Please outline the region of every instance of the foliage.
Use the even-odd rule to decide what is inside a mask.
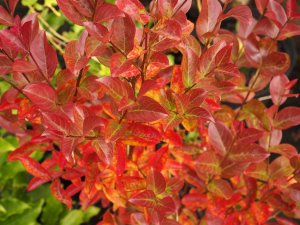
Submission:
[[[281,143],[282,131],[300,123],[300,107],[280,107],[288,98],[299,96],[290,92],[296,81],[290,81],[285,74],[289,67],[290,60],[287,54],[279,51],[278,42],[300,34],[300,27],[295,23],[300,17],[296,10],[296,1],[262,0],[255,1],[260,17],[254,18],[249,7],[244,5],[231,6],[231,0],[202,0],[200,15],[195,25],[186,19],[186,14],[191,5],[191,0],[156,0],[145,8],[138,0],[118,0],[113,4],[99,0],[57,0],[59,6],[67,18],[84,29],[78,40],[70,41],[65,47],[63,56],[66,68],[59,68],[56,50],[48,43],[46,33],[39,29],[38,14],[31,14],[22,19],[13,16],[17,0],[8,0],[5,8],[1,7],[0,22],[8,27],[0,31],[0,77],[12,86],[1,97],[0,112],[0,126],[18,137],[21,146],[9,154],[8,160],[21,162],[28,173],[33,176],[26,189],[31,191],[49,182],[52,195],[72,209],[74,202],[71,197],[79,193],[80,204],[85,209],[99,201],[107,210],[99,224],[161,224],[165,225],[186,224],[262,224],[266,223],[293,224],[291,218],[300,218],[299,180],[300,158],[295,148],[289,144]],[[255,96],[268,87],[273,104],[269,108]],[[235,32],[221,29],[221,23],[229,17],[238,20]],[[89,66],[92,59],[106,67],[107,74],[97,73]],[[76,221],[83,217],[83,212],[74,210],[63,221]],[[172,65],[169,60],[169,53],[179,53],[182,57],[181,63]],[[48,156],[41,159],[33,158],[37,151]],[[34,207],[39,211],[42,203],[38,202]],[[197,38],[191,35],[195,27]],[[29,206],[20,204],[22,210]]]

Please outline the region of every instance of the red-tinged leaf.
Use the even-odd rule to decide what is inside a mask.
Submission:
[[[173,10],[175,10],[175,6],[177,5],[178,0],[158,0],[157,5],[159,10],[161,14],[162,15],[167,17],[170,18],[172,17],[175,11]]]
[[[251,211],[253,215],[254,215],[256,220],[258,224],[262,224],[266,222],[268,220],[271,213],[271,210],[269,209],[269,205],[265,203],[259,202],[253,202],[251,205]]]
[[[29,173],[34,176],[42,179],[47,181],[51,179],[51,177],[49,173],[43,166],[33,159],[25,156],[23,156],[18,158],[21,162],[27,171]]]
[[[204,77],[210,74],[215,67],[216,66],[215,63],[216,57],[219,51],[220,52],[226,45],[227,44],[223,41],[220,41],[218,42],[212,46],[204,53],[201,56],[199,64],[199,68],[201,76],[202,77]],[[218,56],[220,57],[217,62],[221,63],[221,60],[219,60],[223,57]]]
[[[244,5],[239,5],[235,7],[234,7],[230,10],[223,16],[222,15],[222,19],[227,19],[225,18],[233,17],[243,23],[248,24],[249,24],[252,18],[252,13],[249,7]]]
[[[286,75],[282,74],[281,75],[275,76],[270,83],[270,92],[272,99],[273,103],[278,106],[282,104],[286,101],[287,97],[284,96],[288,94],[289,94],[289,89],[285,87],[289,84],[289,80]]]
[[[219,66],[229,63],[231,61],[231,57],[232,47],[231,45],[227,45],[224,47],[216,54],[215,59],[215,65],[219,67]]]
[[[203,208],[207,207],[208,201],[207,196],[201,193],[190,193],[188,194],[183,196],[182,201],[181,199],[182,204],[190,208],[195,208],[193,209],[199,208]]]
[[[20,0],[10,0],[8,1],[9,5],[9,8],[12,13],[13,15],[17,4],[19,1]]]
[[[116,3],[119,9],[126,13],[139,22],[143,24],[144,24],[148,23],[150,18],[147,12],[141,2],[137,0],[117,0]]]
[[[166,192],[171,193],[169,194],[174,193],[179,193],[181,189],[182,189],[184,185],[184,181],[183,180],[179,178],[174,177],[169,179],[168,178],[167,183]]]
[[[287,144],[281,144],[273,146],[270,148],[270,152],[282,155],[290,159],[291,158],[296,155],[297,155],[297,150],[293,145]]]
[[[135,25],[132,20],[129,16],[125,16],[127,17],[123,17],[115,19],[111,27],[111,37],[110,41],[118,48],[118,50],[122,51],[122,53],[127,55],[134,47],[134,40],[136,29]]]
[[[176,41],[180,41],[181,39],[182,34],[182,30],[180,25],[177,21],[173,19],[169,19],[169,20],[158,23],[156,25],[152,30],[154,32],[162,36],[166,39],[168,39]]]
[[[40,71],[45,77],[49,79],[53,76],[57,66],[58,62],[56,52],[54,48],[48,43],[47,38],[45,32],[41,32],[37,35],[36,35],[30,46],[30,51],[34,61],[37,65]]]
[[[274,120],[274,126],[275,128],[283,130],[300,124],[300,107],[287,107],[283,109],[277,114],[277,115]]]
[[[223,124],[219,122],[215,123],[210,123],[209,125],[208,132],[209,142],[215,150],[217,154],[224,156],[231,146],[233,141],[232,135],[229,129]]]
[[[293,172],[294,170],[290,163],[289,159],[283,156],[281,156],[277,158],[269,165],[269,170],[270,178],[273,180],[285,178],[289,177]]]
[[[177,220],[166,219],[167,218],[163,219],[162,224],[167,225],[179,225],[181,224],[176,221]]]
[[[23,92],[27,95],[34,105],[35,105],[39,108],[44,111],[55,111],[57,108],[56,100],[57,98],[54,89],[47,84],[41,83],[37,83],[39,84],[30,84],[26,86],[23,90]]]
[[[150,168],[151,166],[154,170],[161,171],[165,165],[166,161],[166,159],[168,152],[168,147],[166,146],[157,150],[154,154],[149,157],[149,161],[148,164]]]
[[[284,40],[291,37],[295,36],[300,35],[300,26],[296,24],[292,23],[288,23],[287,25],[283,27],[283,28],[280,32],[279,37],[278,35],[278,40]]]
[[[233,194],[233,190],[231,186],[228,181],[221,179],[217,180],[214,180],[209,183],[207,187],[209,191],[219,197],[226,198],[224,199],[229,199],[231,198]]]
[[[112,120],[111,120],[106,127],[105,132],[105,140],[108,142],[114,142],[116,141],[124,135],[128,126],[127,124],[123,123],[119,123],[118,121]]]
[[[62,138],[60,147],[61,149],[62,154],[64,155],[67,161],[73,163],[75,162],[74,155],[74,151],[79,141],[78,138],[67,137],[63,137],[65,138]]]
[[[19,51],[23,53],[27,53],[28,51],[24,45],[21,41],[18,36],[11,31],[7,29],[4,29],[0,31],[0,39],[5,46],[12,49],[14,51],[19,52]]]
[[[143,96],[138,99],[138,106],[131,108],[127,113],[127,119],[137,122],[151,122],[162,119],[166,117],[167,117],[167,113],[165,109],[157,102],[151,98],[146,96]]]
[[[156,169],[151,168],[149,171],[147,178],[147,189],[152,190],[156,196],[157,195],[158,195],[164,192],[165,192],[166,187],[166,183],[165,179],[162,174],[158,171],[154,170]]]
[[[75,74],[86,66],[88,62],[88,58],[82,54],[84,53],[80,51],[79,51],[78,47],[79,43],[75,41],[70,41],[72,42],[69,42],[65,49],[64,59],[66,64],[67,68]]]
[[[83,124],[83,135],[89,134],[87,133],[97,127],[104,127],[104,122],[102,118],[95,116],[89,116],[85,118]]]
[[[273,0],[271,1],[267,1],[269,2],[265,16],[272,20],[278,27],[282,27],[287,21],[287,16],[283,7],[279,2]]]
[[[80,13],[79,12],[74,5],[73,5],[71,0],[57,0],[58,5],[59,7],[67,18],[71,21],[75,23],[75,24],[82,25],[82,22],[86,20],[84,16]]]
[[[107,90],[109,95],[117,101],[119,102],[125,97],[133,98],[134,96],[132,90],[132,89],[127,82],[124,82],[117,78],[107,77],[102,77],[104,78],[100,78],[96,81],[98,82],[103,85],[104,85]]]
[[[187,14],[190,9],[192,4],[192,0],[178,0],[176,5],[174,9],[174,12],[178,12],[177,13],[181,11],[182,12],[185,14]],[[175,17],[175,14],[174,15]]]
[[[65,192],[62,187],[62,185],[59,179],[56,179],[51,183],[50,188],[51,192],[55,198],[62,202],[68,206],[68,208],[71,208],[72,206],[72,201],[71,197],[67,196]]]
[[[125,56],[120,53],[117,53],[113,54],[110,61],[110,65],[111,73],[112,77],[123,77],[128,78],[136,76],[140,73],[138,69],[133,65],[132,61],[127,59]]]
[[[117,142],[115,146],[117,153],[117,166],[116,171],[117,169],[117,174],[118,176],[122,176],[126,168],[127,160],[127,150],[125,145],[121,143]]]
[[[288,55],[288,54],[281,52],[274,52],[269,55],[264,59],[263,60],[261,69],[262,73],[268,76],[270,76],[279,75],[284,73],[289,69],[290,65],[290,59]]]
[[[245,145],[244,143],[240,143],[242,144],[236,146],[232,148],[232,150],[229,155],[229,159],[235,162],[244,163],[242,162],[248,163],[246,162],[253,163],[257,163],[264,160],[265,159],[269,156],[269,154],[264,148],[257,144],[251,144]]]
[[[138,205],[149,208],[154,208],[156,205],[156,197],[153,191],[149,190],[147,190],[140,193],[133,195],[129,200],[130,203]]]
[[[278,224],[281,225],[297,225],[299,224],[295,221],[291,219],[287,218],[279,217],[277,217],[275,218]]]
[[[260,14],[263,15],[268,5],[269,1],[270,0],[255,0],[256,6]]]
[[[106,143],[104,139],[101,139],[93,141],[93,145],[98,156],[100,160],[101,160],[107,164],[108,165],[110,165],[112,161],[113,157],[113,144],[111,143]]]
[[[80,14],[86,17],[87,17],[91,18],[93,15],[94,11],[91,1],[87,0],[70,0],[70,1],[72,4],[77,10]]]
[[[91,36],[94,37],[104,43],[106,43],[109,39],[109,32],[107,28],[101,24],[99,23],[87,22],[85,22],[83,23],[85,27]]]
[[[36,177],[35,177],[33,178],[32,178],[28,184],[26,189],[27,191],[31,191],[48,182],[49,181],[51,180],[47,180]]]
[[[15,60],[13,64],[13,69],[15,72],[19,72],[24,73],[36,71],[37,69],[36,65],[32,64],[31,62],[23,60],[24,59],[17,59],[19,60]]]
[[[14,22],[14,20],[12,16],[1,6],[0,7],[0,24],[8,26],[12,26]]]
[[[71,197],[78,193],[80,191],[81,191],[82,188],[81,185],[79,186],[72,184],[68,186],[65,190],[65,192],[64,190],[66,196]]]
[[[267,181],[269,179],[268,170],[268,164],[264,161],[261,162],[256,164],[251,164],[247,169],[245,172],[246,175],[250,177],[264,181]]]
[[[239,144],[243,144],[245,145],[253,143],[257,141],[263,136],[264,132],[256,129],[254,128],[246,128],[248,129],[244,129],[238,133],[237,142]]]
[[[197,65],[198,60],[198,56],[190,49],[186,49],[184,53],[183,51],[183,57],[181,65],[182,65],[182,80],[185,87],[188,88],[192,87],[199,79],[199,76],[197,76],[197,71],[198,63]]]
[[[197,35],[201,40],[201,37],[205,34],[209,32],[213,32],[218,22],[218,18],[222,11],[222,9],[221,5],[218,0],[203,0],[202,2],[202,6],[200,15],[197,20],[196,25],[196,29]]]
[[[99,5],[96,10],[94,17],[94,22],[102,22],[117,18],[122,17],[126,16],[125,15],[117,6],[112,4],[106,3]]]
[[[0,59],[0,75],[5,75],[11,72],[12,72],[12,68],[13,62],[10,60],[5,56],[2,56],[1,54]]]
[[[48,133],[52,131],[61,133],[67,135],[71,129],[72,125],[72,121],[66,117],[59,114],[53,113],[43,113],[43,118],[42,116],[44,126],[48,129]]]
[[[176,206],[174,200],[173,201],[172,197],[168,196],[158,201],[157,206],[155,208],[159,214],[171,214],[176,212]]]
[[[297,15],[297,3],[296,1],[298,0],[287,0],[286,3],[286,11],[288,18],[293,18],[293,16]]]
[[[138,94],[138,98],[144,95],[149,91],[150,91],[159,87],[158,83],[154,80],[147,80],[143,82]]]
[[[160,142],[160,141],[162,137],[160,133],[154,128],[146,125],[135,123],[128,127],[124,137],[122,138],[122,142],[129,145],[137,146],[141,146],[154,145]]]
[[[202,153],[196,161],[195,164],[196,171],[202,178],[202,174],[215,175],[220,175],[222,169],[220,165],[220,159],[215,153],[210,151],[205,151],[207,152]]]
[[[192,119],[197,119],[199,118],[203,120],[208,121],[214,122],[214,119],[211,113],[207,110],[201,107],[196,107],[194,108],[193,108],[187,111],[185,115],[185,118]]]

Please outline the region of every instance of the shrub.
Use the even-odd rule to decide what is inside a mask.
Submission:
[[[19,138],[21,146],[9,154],[9,161],[19,160],[33,177],[26,189],[31,190],[49,182],[52,195],[72,209],[72,197],[78,196],[84,210],[99,201],[106,211],[100,224],[160,224],[164,225],[187,224],[259,224],[276,222],[280,225],[293,223],[290,218],[300,218],[300,158],[294,146],[281,142],[282,131],[300,123],[300,107],[279,107],[290,97],[298,97],[290,91],[297,81],[288,79],[285,74],[290,65],[289,55],[278,50],[278,41],[300,34],[300,28],[296,23],[300,16],[296,11],[296,0],[287,0],[285,5],[279,0],[255,0],[259,18],[254,18],[249,6],[239,5],[232,7],[231,0],[199,0],[200,15],[195,25],[187,19],[186,14],[191,6],[192,0],[155,0],[145,7],[138,0],[117,0],[115,4],[98,0],[57,0],[59,7],[70,21],[84,28],[78,40],[70,41],[65,48],[63,56],[65,66],[59,68],[57,53],[47,40],[46,32],[39,29],[38,14],[31,14],[22,19],[13,16],[17,0],[9,0],[0,10],[0,23],[8,27],[0,31],[0,77],[12,86],[1,97],[0,126]],[[234,18],[237,22],[236,31],[223,30],[220,25],[228,18]],[[107,69],[101,72],[89,69],[92,60]],[[39,161],[34,159],[31,154],[37,151],[45,152],[45,157]],[[270,91],[270,97],[258,98],[259,94],[266,89]],[[172,63],[172,53],[182,56],[180,62]],[[270,98],[273,104],[267,107],[261,100]],[[196,36],[191,34],[195,28]]]

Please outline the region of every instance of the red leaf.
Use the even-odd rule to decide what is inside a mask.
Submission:
[[[265,11],[266,7],[267,8],[269,1],[270,0],[255,0],[256,6],[260,14],[263,15]]]
[[[286,3],[286,10],[288,18],[292,18],[292,17],[297,15],[297,4],[296,0],[287,0]]]
[[[244,23],[249,24],[252,18],[252,13],[249,7],[244,5],[239,5],[235,7],[234,7],[230,10],[223,16],[222,15],[222,19],[227,19],[225,18],[233,17],[240,21],[240,22]]]
[[[175,10],[175,6],[177,5],[178,0],[158,0],[157,4],[158,6],[159,12],[160,10],[161,15],[171,18],[173,15],[175,11],[173,10]]]
[[[45,127],[46,127],[48,132],[54,131],[55,132],[63,133],[63,134],[67,135],[71,129],[72,125],[72,121],[66,117],[62,115],[55,113],[43,113],[43,123]]]
[[[155,144],[159,143],[162,137],[160,133],[154,128],[150,126],[135,123],[128,127],[124,137],[121,139],[123,143],[130,145],[139,146],[155,145]]]
[[[53,76],[57,66],[58,62],[56,52],[54,48],[48,43],[47,38],[45,32],[40,32],[40,33],[36,35],[30,46],[30,49],[32,57],[34,61],[37,65],[40,71],[45,77],[49,79]]]
[[[289,94],[289,89],[286,88],[289,82],[289,79],[285,76],[287,75],[280,74],[282,75],[275,76],[270,83],[270,92],[272,99],[273,103],[278,106],[282,104],[286,101],[287,97],[283,96]]]
[[[51,180],[51,177],[49,173],[43,166],[33,159],[25,156],[23,156],[18,158],[21,162],[27,171],[29,173],[36,177],[40,178],[44,180]]]
[[[0,7],[0,24],[8,26],[12,26],[14,22],[14,20],[12,16],[1,6]]]
[[[297,155],[297,150],[293,145],[287,144],[281,144],[273,146],[270,148],[270,152],[282,155],[290,159],[291,158],[296,155]]]
[[[113,54],[110,61],[110,65],[111,73],[112,77],[123,77],[128,78],[136,76],[140,73],[138,69],[133,65],[132,61],[127,59],[125,56],[120,53],[117,53]]]
[[[288,54],[281,52],[274,52],[269,55],[264,59],[263,60],[261,70],[262,73],[268,76],[280,75],[284,73],[289,69],[290,65],[290,59],[288,55]]]
[[[209,125],[208,132],[209,142],[213,147],[217,153],[224,156],[231,146],[233,140],[232,135],[229,129],[223,124],[219,122],[215,123],[210,123]]]
[[[134,107],[129,110],[128,111],[127,115],[127,119],[137,122],[151,122],[162,119],[166,117],[167,117],[167,113],[165,109],[157,102],[151,98],[150,98],[146,96],[143,96],[139,98],[138,102],[138,106]]]
[[[275,118],[274,122],[274,126],[275,128],[283,130],[300,124],[300,107],[286,107],[279,112]]]
[[[158,201],[157,206],[155,208],[159,214],[171,214],[175,212],[176,212],[176,206],[174,200],[173,201],[172,197],[168,196]]]
[[[10,60],[5,56],[0,55],[0,75],[5,75],[11,72],[12,70],[12,66],[13,64],[11,60]]]
[[[73,163],[75,162],[74,157],[74,151],[79,141],[78,138],[66,137],[65,137],[61,140],[61,144],[60,146],[62,154],[64,155],[67,161]]]
[[[237,143],[242,145],[243,144],[245,145],[256,142],[257,141],[263,136],[264,132],[256,129],[254,128],[246,128],[239,132],[238,133]]]
[[[123,12],[116,6],[112,4],[106,3],[99,5],[96,10],[94,17],[94,22],[102,22],[117,18],[125,16]]]
[[[91,1],[87,0],[70,0],[70,3],[77,9],[80,14],[86,17],[87,17],[91,18],[93,15],[94,11]]]
[[[139,22],[143,24],[144,24],[148,23],[150,18],[147,12],[141,2],[137,0],[117,0],[116,3],[119,9],[126,13]]]
[[[222,11],[222,9],[221,5],[218,0],[203,0],[202,3],[202,7],[200,15],[197,20],[196,24],[196,28],[197,36],[200,38],[205,34],[209,32],[213,32],[215,27],[216,26],[218,22],[218,18]]]
[[[72,3],[71,0],[57,0],[58,5],[59,7],[63,12],[66,17],[70,20],[76,24],[81,25],[82,25],[82,22],[85,21],[85,17],[81,14],[78,11]]]
[[[233,190],[231,186],[228,181],[221,179],[217,180],[214,180],[209,183],[207,187],[209,191],[216,195],[217,196],[227,199],[229,199],[231,198],[233,194]]]
[[[101,84],[105,86],[105,87],[108,91],[109,95],[113,98],[119,102],[125,97],[129,98],[133,98],[134,96],[132,90],[132,89],[127,82],[124,82],[117,78],[107,77],[102,77],[104,78],[99,78],[97,81]]]
[[[129,200],[130,203],[142,206],[144,207],[153,208],[156,206],[156,198],[154,192],[150,190],[146,190],[146,191],[141,192],[132,196]]]
[[[106,43],[109,39],[109,32],[107,28],[101,24],[99,23],[87,22],[85,22],[83,23],[89,33],[92,37],[94,37],[104,43]]]
[[[11,31],[7,29],[4,29],[0,31],[0,38],[3,44],[5,44],[6,47],[10,48],[14,51],[19,51],[23,53],[27,53],[28,51],[24,45],[21,41],[18,36]]]
[[[13,69],[14,71],[24,73],[36,71],[37,69],[36,65],[35,65],[30,62],[26,61],[22,59],[17,59],[19,60],[15,60],[13,64]]]
[[[219,158],[215,153],[210,151],[206,151],[200,155],[195,164],[196,171],[202,178],[201,174],[216,175],[220,175],[221,173],[220,159]]]
[[[158,171],[154,170],[156,169],[151,168],[148,174],[147,179],[147,188],[153,191],[154,193],[154,194],[158,195],[164,192],[165,192],[166,187],[166,183],[165,179],[162,174]]]
[[[116,141],[124,135],[128,126],[127,124],[123,123],[119,123],[118,121],[112,120],[111,120],[106,127],[105,132],[105,138],[107,142],[114,142]]]
[[[47,84],[41,83],[37,83],[39,84],[30,84],[26,86],[23,90],[24,92],[29,98],[32,102],[32,103],[38,107],[42,110],[47,111],[53,111],[57,108],[56,101],[56,94],[52,87],[51,87]]]
[[[127,160],[127,150],[125,145],[121,143],[117,142],[116,146],[117,156],[117,174],[118,176],[122,176],[126,168]]]
[[[8,1],[9,3],[9,7],[12,14],[14,14],[15,9],[17,4],[19,1],[20,0],[10,0]]]
[[[100,160],[101,160],[107,164],[108,165],[110,165],[112,161],[113,157],[113,144],[111,143],[106,143],[104,139],[101,139],[93,141],[93,145],[95,148],[95,150]]]
[[[111,42],[123,53],[127,55],[134,47],[134,40],[136,29],[135,25],[132,20],[129,16],[125,16],[127,17],[118,18],[114,20],[112,25],[111,28]]]
[[[263,148],[257,144],[248,144],[241,143],[241,144],[234,147],[233,148],[229,155],[229,159],[233,160],[231,161],[242,163],[242,162],[257,163],[264,160],[265,159],[269,156],[269,153]]]
[[[192,87],[199,79],[199,74],[197,77],[197,71],[198,63],[197,65],[198,60],[199,60],[197,55],[190,49],[185,49],[185,50],[183,53],[183,57],[181,65],[182,67],[182,80],[185,87],[188,88]]]
[[[62,202],[68,206],[68,208],[71,208],[72,206],[72,201],[71,197],[67,196],[65,192],[62,187],[61,183],[59,179],[56,179],[51,183],[50,188],[51,192],[55,198]]]

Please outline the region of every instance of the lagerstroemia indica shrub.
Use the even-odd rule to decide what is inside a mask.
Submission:
[[[296,84],[296,80],[289,80],[285,74],[290,65],[289,55],[278,50],[278,41],[300,34],[300,27],[296,23],[300,16],[296,11],[296,0],[255,0],[258,15],[256,19],[248,6],[242,5],[233,6],[231,0],[199,0],[200,15],[195,25],[187,19],[186,14],[191,5],[192,0],[155,0],[145,7],[138,0],[118,0],[113,4],[100,0],[57,0],[59,7],[70,21],[85,28],[79,38],[68,43],[63,56],[65,67],[59,68],[56,50],[48,43],[46,33],[40,29],[36,13],[21,19],[13,14],[18,0],[6,0],[0,10],[0,22],[5,28],[0,31],[0,77],[12,86],[1,96],[0,113],[0,126],[19,137],[21,146],[9,155],[9,160],[19,160],[33,177],[28,186],[29,191],[50,181],[52,194],[71,209],[73,196],[79,196],[81,207],[86,208],[93,204],[101,204],[105,213],[100,224],[173,225],[220,224],[294,224],[291,218],[300,218],[300,158],[294,146],[281,142],[283,131],[300,123],[300,107],[279,107],[290,97],[298,97],[289,91]],[[106,77],[90,73],[88,63],[92,58],[111,69]],[[236,31],[222,30],[221,23],[228,18],[235,18]],[[268,107],[257,97],[264,90],[269,90],[272,106]],[[38,162],[30,156],[35,151],[46,152],[44,160]],[[167,56],[174,53],[181,54],[181,62],[173,65]]]

